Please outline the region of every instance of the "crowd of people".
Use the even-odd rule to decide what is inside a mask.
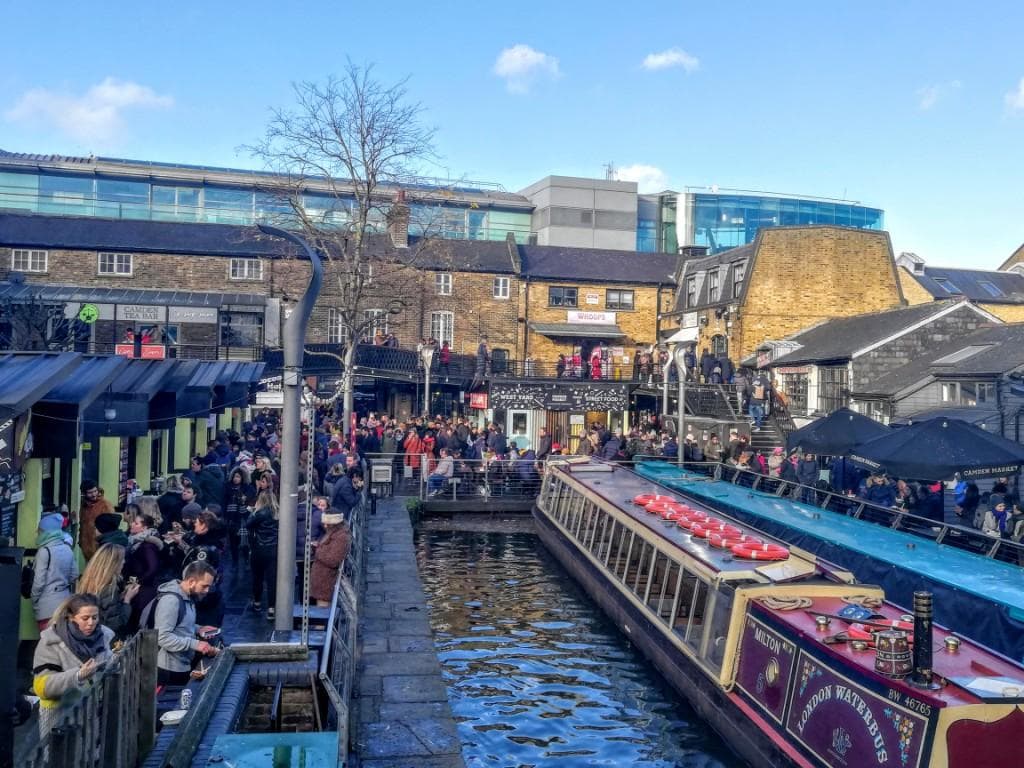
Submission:
[[[118,510],[94,480],[82,481],[76,542],[86,563],[80,574],[69,517],[65,508],[47,508],[40,517],[35,558],[23,574],[22,593],[30,600],[40,634],[33,661],[33,691],[40,699],[42,727],[53,720],[45,714],[73,703],[92,677],[109,662],[112,653],[140,629],[156,629],[158,684],[179,687],[206,674],[202,659],[216,655],[225,615],[225,570],[231,566],[237,579],[249,572],[252,611],[263,612],[273,620],[277,573],[281,429],[276,416],[263,411],[241,433],[223,432],[210,442],[206,454],[193,456],[189,469],[167,478],[161,495],[132,495]],[[318,459],[312,477],[307,477],[307,453],[300,455],[300,489],[313,496],[310,597],[316,604],[329,605],[338,575],[351,549],[350,514],[361,500],[362,466],[356,450],[338,448],[327,413],[321,413],[314,428]],[[304,505],[300,504],[298,560],[304,550]]]

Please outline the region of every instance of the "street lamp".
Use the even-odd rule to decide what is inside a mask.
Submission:
[[[434,344],[425,344],[420,351],[421,356],[424,368],[425,385],[423,411],[425,416],[429,419],[430,403],[430,376],[432,361],[435,351]]]
[[[676,365],[679,382],[679,414],[677,463],[681,466],[684,462],[684,449],[686,430],[685,400],[686,396],[686,382],[687,374],[686,357],[688,350],[688,344],[681,343],[676,345],[671,353]]]
[[[674,344],[668,343],[668,356],[665,361],[661,366],[662,384],[662,419],[668,418],[669,408],[668,376],[671,365],[673,364],[672,351]],[[660,363],[661,357],[659,350],[658,357]]]

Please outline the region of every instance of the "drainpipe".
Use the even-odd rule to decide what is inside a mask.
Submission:
[[[295,577],[295,556],[298,498],[298,469],[300,446],[302,375],[305,334],[312,311],[322,286],[323,268],[320,258],[304,240],[289,232],[275,227],[259,225],[259,230],[265,234],[286,240],[300,247],[310,261],[311,271],[309,284],[283,325],[282,338],[284,364],[282,378],[283,398],[281,467],[277,585],[274,630],[290,632],[293,628],[293,612]]]

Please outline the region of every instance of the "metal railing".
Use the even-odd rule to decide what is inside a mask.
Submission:
[[[208,345],[198,344],[145,344],[138,348],[130,342],[87,342],[81,351],[96,354],[113,355],[132,347],[131,357],[139,357],[143,359],[231,360],[254,362],[263,360],[265,353],[263,346],[233,346],[212,344]]]
[[[147,629],[136,634],[115,654],[113,660],[84,688],[81,696],[69,706],[52,709],[39,709],[39,730],[28,736],[16,752],[16,764],[25,768],[46,768],[50,766],[67,766],[71,768],[135,768],[153,747],[156,730],[157,632]]]
[[[329,611],[326,634],[318,675],[331,706],[326,726],[338,731],[338,765],[342,768],[348,765],[351,704],[355,677],[359,608],[365,588],[367,494],[365,489],[360,502],[351,512],[351,525],[352,542],[349,555],[338,575]]]
[[[422,454],[417,474],[419,481],[419,499],[424,500],[475,500],[482,503],[501,500],[510,501],[523,501],[535,499],[541,487],[543,462],[533,459],[472,459],[454,458],[451,478],[433,474],[441,460]]]
[[[720,480],[761,492],[791,499],[798,502],[896,530],[979,555],[1024,567],[1024,544],[1010,539],[992,536],[974,528],[935,520],[895,507],[883,507],[854,496],[838,493],[828,488],[813,487],[723,463],[699,462],[684,462],[683,469],[705,475],[711,480]],[[633,458],[635,462],[654,461],[675,461],[663,457],[645,456]]]

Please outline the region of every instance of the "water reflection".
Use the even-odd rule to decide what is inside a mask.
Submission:
[[[675,766],[737,766],[742,764],[678,697],[658,679],[657,674],[531,535],[422,531],[417,533],[417,552],[424,583],[432,608],[431,618],[467,765],[512,768],[540,766],[637,766],[664,768]]]

